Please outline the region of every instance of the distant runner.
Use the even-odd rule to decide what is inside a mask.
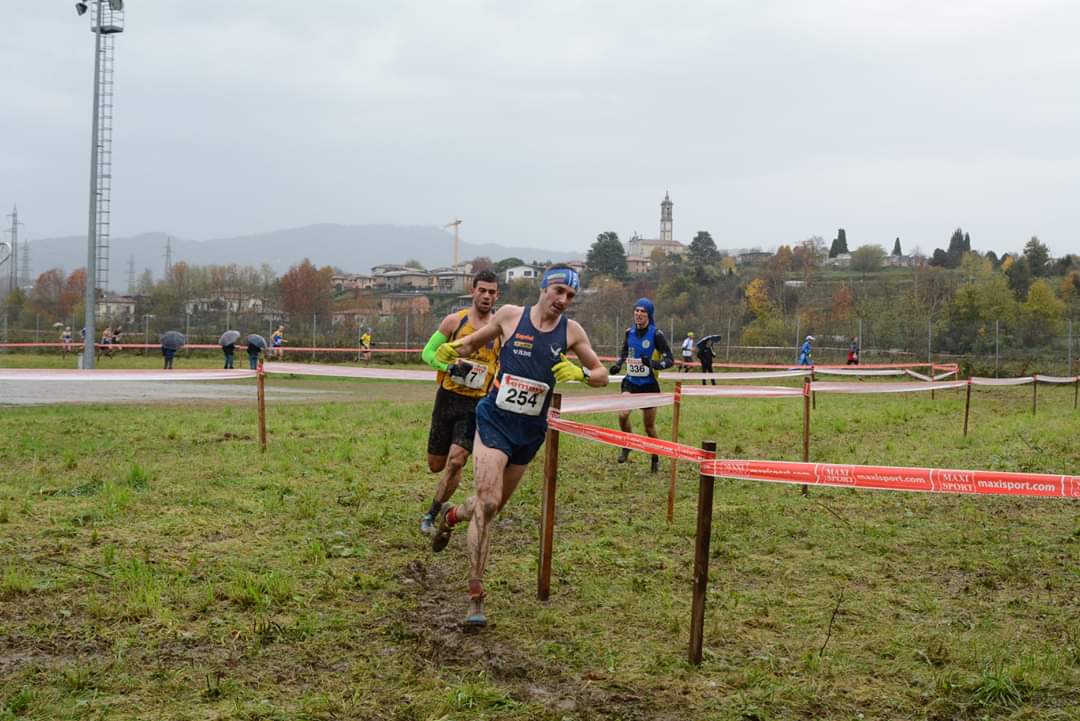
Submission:
[[[655,324],[653,303],[648,298],[641,298],[635,303],[633,311],[634,325],[625,332],[623,344],[618,357],[609,370],[612,375],[618,375],[625,363],[626,374],[621,383],[622,394],[660,393],[657,371],[672,367],[674,361],[670,345],[662,332]],[[648,436],[657,437],[655,425],[657,408],[643,408],[642,412],[645,429]],[[619,424],[622,431],[631,433],[630,410],[619,413]],[[618,463],[626,463],[631,449],[622,448],[618,457]],[[659,456],[652,454],[650,470],[655,474],[659,469]]]
[[[432,473],[444,472],[435,490],[431,507],[423,516],[420,523],[421,532],[430,536],[434,531],[434,520],[443,503],[449,500],[459,486],[462,470],[472,450],[476,427],[475,406],[487,393],[494,379],[500,346],[498,339],[493,339],[464,359],[450,365],[436,360],[435,355],[441,345],[467,336],[485,327],[491,319],[493,306],[498,296],[497,276],[491,270],[483,270],[474,276],[471,289],[472,307],[446,315],[422,352],[423,360],[437,370],[438,388],[432,413],[427,450],[428,467]]]
[[[547,428],[547,414],[556,382],[580,381],[599,388],[607,385],[608,373],[598,359],[582,326],[564,315],[580,288],[578,273],[569,267],[553,266],[543,274],[537,304],[530,306],[503,306],[488,325],[471,335],[439,347],[435,359],[448,364],[456,361],[460,355],[468,356],[494,339],[502,339],[497,378],[490,393],[476,407],[477,434],[474,443],[474,469],[476,494],[458,507],[445,502],[439,512],[432,547],[437,553],[446,547],[455,524],[468,519],[469,581],[469,611],[464,625],[475,627],[485,626],[483,576],[489,552],[491,527],[495,516],[515,491],[529,463],[543,444]],[[566,352],[575,352],[586,370],[567,359]]]
[[[815,339],[813,335],[808,335],[802,345],[800,350],[799,365],[802,366],[813,366],[812,355],[812,345]]]
[[[689,372],[693,361],[694,343],[695,335],[693,331],[688,331],[686,336],[683,341],[681,346],[682,366],[682,372]]]

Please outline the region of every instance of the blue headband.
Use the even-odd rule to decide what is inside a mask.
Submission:
[[[561,283],[577,291],[580,284],[578,273],[572,269],[568,268],[558,268],[549,270],[544,274],[540,284],[540,288],[546,288],[553,283]]]

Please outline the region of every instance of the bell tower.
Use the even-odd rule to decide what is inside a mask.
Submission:
[[[673,241],[673,216],[672,214],[673,204],[667,191],[661,205],[660,234],[660,241]]]

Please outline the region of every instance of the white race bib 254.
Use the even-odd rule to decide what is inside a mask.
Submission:
[[[517,414],[531,416],[538,416],[542,411],[550,386],[543,382],[504,373],[501,380],[499,389],[495,401],[496,406],[503,410]]]

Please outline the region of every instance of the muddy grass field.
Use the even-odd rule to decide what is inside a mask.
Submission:
[[[275,387],[325,391],[316,401],[270,403],[268,453],[257,448],[254,404],[210,402],[24,407],[0,409],[0,719],[1026,719],[1078,719],[1080,704],[1080,502],[938,496],[816,488],[804,499],[795,487],[722,480],[717,483],[703,665],[686,663],[697,476],[687,463],[680,470],[675,523],[664,522],[668,462],[658,476],[649,474],[647,456],[616,466],[614,448],[563,438],[551,600],[539,603],[535,595],[541,469],[537,463],[497,523],[487,581],[489,629],[463,633],[466,569],[463,532],[436,556],[416,529],[434,486],[424,455],[432,389],[423,384],[274,378]],[[1030,388],[976,390],[969,438],[960,437],[964,396],[819,396],[812,423],[811,460],[1080,473],[1080,415],[1072,409],[1072,388],[1043,387],[1037,417],[1030,416]],[[689,399],[681,420],[683,442],[716,440],[724,457],[800,460],[801,401]],[[670,436],[671,409],[660,410],[660,433]],[[600,414],[587,420],[614,427],[615,416]]]

